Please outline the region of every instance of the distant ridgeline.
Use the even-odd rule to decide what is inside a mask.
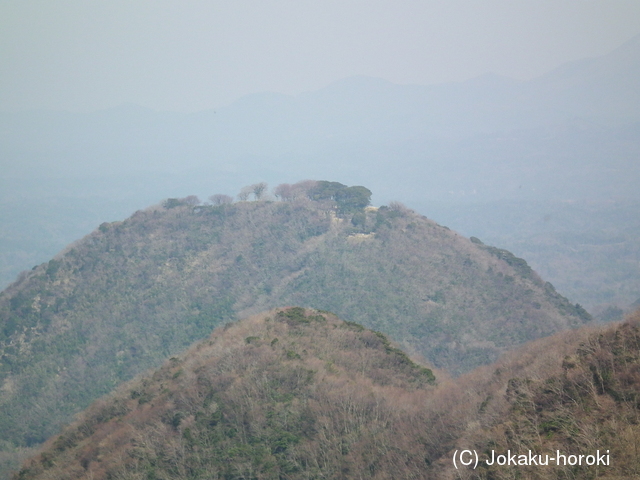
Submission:
[[[409,352],[420,354],[434,365],[457,374],[494,361],[499,354],[525,342],[589,322],[591,317],[579,306],[570,304],[521,260],[506,251],[475,243],[397,203],[377,208],[369,206],[371,192],[364,187],[324,181],[308,181],[277,186],[271,199],[263,182],[241,190],[239,203],[226,195],[213,195],[205,205],[196,198],[170,199],[120,222],[106,223],[46,263],[34,268],[0,294],[0,447],[6,452],[39,444],[94,399],[208,335],[216,326],[283,305],[300,305],[334,312],[342,318],[385,333]],[[18,458],[7,452],[0,460],[10,463]]]

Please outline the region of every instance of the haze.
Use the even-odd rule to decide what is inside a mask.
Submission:
[[[57,423],[112,387],[207,335],[213,326],[279,305],[300,305],[330,310],[388,334],[441,367],[459,373],[492,360],[515,344],[589,321],[615,322],[640,304],[640,0],[271,0],[267,1],[69,0],[4,0],[0,2],[0,290],[0,476],[57,428]],[[444,437],[458,446],[455,431],[481,438],[469,425],[492,425],[488,418],[503,418],[492,431],[523,421],[552,426],[514,440],[510,450],[552,435],[567,437],[575,451],[575,431],[592,448],[594,428],[629,444],[629,430],[608,428],[629,417],[625,383],[637,367],[615,352],[632,352],[637,339],[632,324],[601,342],[590,360],[560,339],[540,344],[522,358],[544,359],[528,372],[504,362],[485,383],[452,385],[440,399],[467,392],[457,404],[446,400],[452,414],[485,412],[487,418],[451,422],[436,409]],[[151,443],[162,432],[175,434],[166,450],[173,472],[178,472],[172,453],[210,442],[213,423],[226,416],[199,382],[189,385],[186,356],[160,377],[178,379],[180,400],[157,396],[165,387],[126,387],[123,405],[137,403],[148,412],[164,405],[178,405],[153,421]],[[110,418],[109,427],[82,416],[81,436],[64,434],[41,459],[42,467],[69,465],[60,454],[79,461],[77,473],[105,458],[123,458],[84,441],[87,430],[101,437],[117,421],[103,403],[96,418]],[[245,353],[262,351],[296,369],[267,372],[270,379],[309,378],[302,383],[318,390],[305,371],[328,360],[311,360],[281,335],[277,354],[270,339],[240,335],[235,334]],[[286,393],[268,385],[263,396],[288,424],[313,425],[304,408],[299,419]],[[283,450],[282,438],[304,438],[268,419],[269,429],[252,429],[271,443],[252,444],[250,456]],[[540,416],[511,417],[495,413],[522,404],[516,378],[541,379],[522,390],[541,401]],[[592,410],[573,413],[547,395],[551,383],[594,394],[576,401]],[[284,327],[324,324],[300,309],[291,309]],[[383,360],[406,368],[409,358],[380,338]],[[358,369],[376,372],[365,384],[379,378],[378,360],[366,360],[356,351]],[[184,404],[184,390],[207,400],[201,413]],[[368,471],[380,475],[376,458],[358,447],[351,452],[366,459]],[[610,382],[589,375],[624,362]],[[139,465],[152,475],[158,465],[155,453]],[[303,192],[301,198],[285,206],[283,192]],[[414,382],[405,396],[394,383],[393,398],[413,398]],[[217,432],[226,443],[232,428],[219,424]],[[606,393],[603,411],[590,408]],[[562,432],[550,421],[567,417]],[[237,447],[215,455],[228,460]],[[356,398],[349,392],[326,398]]]
[[[521,256],[562,294],[609,320],[640,301],[640,88],[640,3],[636,0],[347,1],[299,2],[288,1],[250,2],[88,1],[40,2],[28,0],[0,2],[0,285],[4,286],[107,221],[117,221],[169,197],[236,195],[245,186],[265,181],[272,187],[305,179],[328,180],[370,188],[375,206],[397,200],[466,236],[473,236]]]
[[[246,94],[267,91],[291,94],[316,90],[336,80],[355,75],[379,77],[398,84],[429,84],[465,80],[490,72],[522,80],[534,78],[568,61],[605,54],[640,32],[640,3],[636,0],[594,0],[386,1],[334,0],[302,2],[288,0],[264,1],[173,1],[45,2],[26,0],[0,3],[0,111],[55,109],[86,112],[130,103],[155,109],[188,112],[223,106]]]

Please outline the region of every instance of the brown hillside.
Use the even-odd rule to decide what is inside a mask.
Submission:
[[[423,437],[419,427],[426,424],[426,412],[420,408],[434,392],[432,371],[414,363],[380,334],[365,329],[357,324],[341,321],[331,314],[294,307],[259,316],[220,329],[179,357],[174,357],[154,373],[119,388],[117,392],[95,403],[59,436],[48,442],[43,453],[26,464],[15,479],[131,479],[252,478],[256,479],[339,478],[385,478],[423,478],[426,452],[436,455],[443,446]]]
[[[639,478],[640,471],[640,310],[629,317],[624,323],[607,327],[584,329],[535,342],[509,355],[495,366],[484,368],[459,380],[455,387],[471,393],[472,400],[467,418],[467,429],[456,442],[455,448],[439,461],[436,471],[443,478],[478,479],[591,479],[595,478],[624,479]],[[548,465],[490,466],[481,461],[477,470],[455,470],[451,460],[454,449],[475,449],[482,458],[489,459],[493,450],[497,455],[507,453],[556,455],[558,451],[566,455],[584,455],[582,466],[562,462],[561,466]],[[587,455],[597,456],[598,450],[601,455],[608,454],[608,465],[587,465]]]
[[[623,324],[600,328],[590,327],[533,342],[509,354],[494,365],[480,368],[455,380],[441,376],[434,387],[431,371],[414,363],[379,334],[350,322],[342,322],[331,314],[294,307],[275,311],[220,329],[180,357],[172,358],[159,371],[121,387],[115,394],[94,404],[58,437],[50,440],[40,455],[30,460],[15,479],[253,478],[260,479],[336,478],[545,479],[637,478],[640,462],[637,451],[640,440],[640,311]],[[493,450],[499,455],[510,451],[519,454],[532,452],[546,454],[589,455],[609,451],[609,466],[488,466],[484,462]],[[477,470],[453,468],[452,456],[461,449],[477,450],[482,460]]]

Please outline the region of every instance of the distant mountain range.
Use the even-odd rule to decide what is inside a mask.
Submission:
[[[322,176],[328,169],[352,183],[353,177],[383,193],[397,190],[396,181],[407,191],[407,199],[437,199],[459,191],[488,201],[503,198],[607,198],[612,195],[639,198],[630,177],[638,178],[638,135],[640,124],[640,35],[604,57],[573,62],[531,81],[523,82],[487,75],[465,82],[431,86],[397,85],[375,78],[355,77],[336,82],[321,90],[294,96],[265,93],[247,96],[226,107],[192,114],[156,112],[132,105],[91,113],[33,112],[0,115],[0,140],[3,172],[6,177],[70,174],[88,176],[177,173],[185,177],[201,174],[265,173],[267,181]]]
[[[226,107],[192,114],[156,112],[132,105],[93,113],[33,112],[0,115],[0,140],[4,177],[49,175],[100,176],[144,173],[194,175],[194,169],[206,174],[248,172],[270,174],[266,180],[315,177],[337,167],[346,177],[363,176],[363,183],[393,191],[396,185],[380,181],[380,173],[395,173],[393,178],[412,192],[410,197],[435,199],[454,190],[489,200],[523,194],[511,190],[525,188],[529,198],[556,198],[624,196],[639,197],[628,181],[630,174],[637,175],[638,133],[640,117],[640,36],[604,57],[571,63],[537,79],[525,83],[488,75],[464,82],[432,86],[395,85],[376,78],[353,77],[296,97],[266,93],[247,96]],[[561,178],[549,176],[550,170]]]

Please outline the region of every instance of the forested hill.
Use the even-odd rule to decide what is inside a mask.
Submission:
[[[44,453],[27,464],[16,478],[112,479],[159,478],[165,479],[220,478],[238,479],[357,478],[410,478],[420,478],[424,470],[424,443],[414,442],[428,414],[417,408],[433,394],[435,379],[431,370],[416,364],[378,332],[372,332],[355,323],[341,321],[331,314],[294,307],[247,319],[219,330],[181,356],[171,358],[159,371],[123,386],[114,394],[96,403],[49,445]],[[431,441],[435,453],[445,448]]]
[[[468,406],[467,428],[458,439],[454,448],[469,448],[481,452],[495,450],[497,455],[509,451],[519,454],[533,453],[555,457],[558,451],[571,458],[557,466],[550,460],[548,466],[503,467],[482,462],[477,470],[455,475],[450,458],[442,459],[440,466],[449,473],[442,478],[489,479],[503,480],[514,478],[543,479],[594,478],[628,479],[640,477],[640,429],[640,310],[636,310],[624,323],[597,328],[589,327],[543,339],[509,354],[493,367],[476,372],[477,376],[458,379],[461,390],[474,391],[477,404]],[[596,463],[598,451],[602,458],[606,454],[607,464]]]
[[[252,194],[260,200],[231,203],[221,195],[215,198],[216,205],[202,205],[192,198],[170,200],[120,221],[104,225],[50,261],[33,269],[0,294],[0,438],[4,439],[3,449],[39,444],[56,431],[60,424],[102,394],[206,336],[219,324],[282,305],[300,305],[332,311],[347,319],[385,333],[410,352],[420,353],[436,366],[458,373],[493,361],[502,352],[526,341],[589,322],[589,314],[566,300],[540,278],[523,261],[506,252],[463,237],[399,205],[378,208],[368,207],[370,191],[363,187],[349,187],[333,182],[306,182],[278,187],[279,201],[265,201],[259,189]]]
[[[499,362],[452,380],[412,361],[382,334],[339,319],[328,312],[292,307],[277,309],[218,329],[207,339],[169,360],[160,368],[120,387],[116,392],[94,403],[58,436],[50,439],[39,454],[26,462],[14,479],[166,479],[221,478],[306,479],[310,478],[373,479],[423,479],[427,478],[498,479],[637,478],[639,473],[638,442],[640,339],[640,310],[624,324],[597,328],[587,327],[538,340],[504,356]],[[488,465],[491,450],[497,455],[513,454],[519,463],[531,450],[535,456],[556,456],[557,450],[568,457],[568,464]],[[477,469],[456,469],[451,458],[463,448],[477,451],[480,459]],[[569,455],[584,456],[581,466],[576,463]],[[596,458],[606,456],[610,460],[594,465]]]

